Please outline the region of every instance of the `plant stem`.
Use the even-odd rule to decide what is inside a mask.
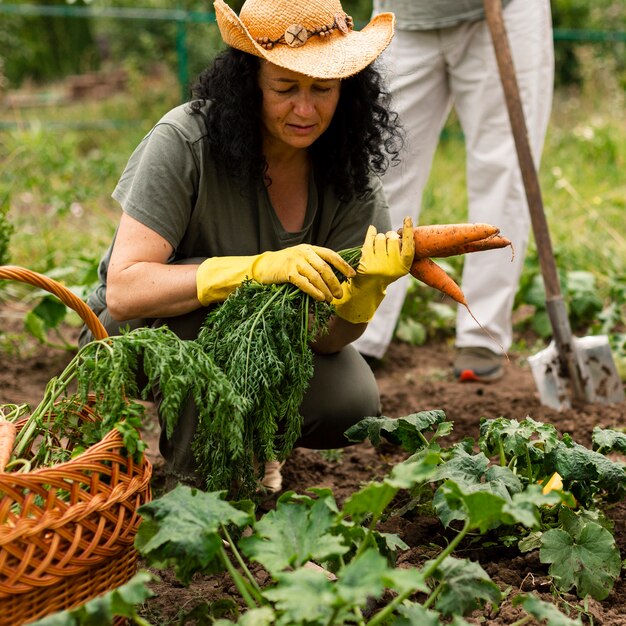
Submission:
[[[427,609],[431,606],[443,589],[444,584],[442,580],[435,588],[423,604],[423,607]]]
[[[326,623],[326,626],[332,626],[334,622],[334,620],[337,615],[339,611],[339,607],[335,608],[333,612]]]
[[[532,484],[533,480],[532,472],[532,468],[530,456],[529,451],[527,446],[525,449],[525,455],[527,463],[527,469],[529,484]]]
[[[499,448],[500,464],[503,468],[507,466],[506,455],[505,453],[502,439],[499,439]]]
[[[74,357],[59,377],[55,377],[50,380],[46,386],[43,399],[31,414],[24,426],[17,435],[14,448],[14,456],[19,457],[23,456],[27,448],[40,419],[53,409],[54,403],[67,388],[75,376],[78,362],[81,355],[81,350]]]
[[[431,564],[429,568],[423,572],[425,578],[432,576],[439,566],[456,548],[470,531],[470,523],[468,519],[459,533],[448,545]]]
[[[251,587],[250,591],[253,593],[257,602],[263,604],[264,602],[261,590],[258,584],[240,554],[227,529],[224,525],[221,525],[222,530],[232,552],[237,562],[248,579]]]
[[[417,432],[418,436],[422,441],[423,442],[425,447],[426,447],[427,449],[430,444],[430,442],[426,438],[421,431],[418,430]]]
[[[367,533],[364,540],[360,545],[353,559],[354,560],[361,556],[373,540],[373,532],[377,523],[379,518],[373,515],[367,529]]]
[[[246,581],[233,565],[225,551],[222,545],[218,549],[218,553],[222,561],[230,575],[242,598],[250,610],[258,607],[258,606],[251,594]]]
[[[29,410],[28,404],[8,404],[0,406],[0,418],[12,422],[16,422],[22,415],[26,414]]]
[[[252,348],[254,331],[259,322],[263,320],[263,313],[273,304],[276,299],[280,297],[289,283],[281,284],[261,308],[260,310],[255,313],[253,321],[248,334],[246,357],[246,373],[250,371],[249,365],[250,361],[250,352]],[[248,397],[248,376],[246,374],[244,378],[245,382],[243,391],[245,396]]]
[[[450,555],[468,533],[470,529],[470,522],[466,521],[464,527],[459,533],[431,564],[427,569],[422,572],[425,580],[432,576],[441,563]],[[408,590],[397,596],[386,606],[382,609],[368,622],[366,626],[377,626],[382,623],[393,614],[397,607],[413,593],[413,590]]]
[[[365,626],[365,623],[361,609],[357,606],[355,606],[353,612],[355,616],[356,624],[358,626]]]

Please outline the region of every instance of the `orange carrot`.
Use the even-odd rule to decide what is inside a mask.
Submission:
[[[6,466],[10,460],[17,431],[15,424],[12,422],[2,419],[0,422],[0,472],[4,472]]]
[[[419,280],[425,284],[438,290],[466,308],[469,314],[476,322],[480,328],[484,330],[491,339],[498,344],[503,352],[505,352],[501,345],[480,323],[476,318],[472,312],[461,289],[457,284],[442,268],[429,258],[415,258],[411,266],[410,273],[413,277]]]
[[[442,268],[429,258],[415,258],[410,269],[410,274],[414,277],[427,285],[437,289],[457,302],[467,307],[467,303],[464,294],[457,284]]]
[[[415,252],[416,257],[429,257],[451,256],[455,254],[454,250],[476,241],[484,240],[499,234],[499,229],[492,225],[480,223],[474,224],[451,224],[418,226],[414,228]]]
[[[475,252],[477,252],[503,248],[509,246],[513,249],[512,242],[508,239],[499,235],[493,236],[465,244],[456,248],[444,249],[439,253],[438,257],[442,258],[444,257],[460,255]]]

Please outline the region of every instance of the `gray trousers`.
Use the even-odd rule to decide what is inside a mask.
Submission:
[[[342,351],[331,355],[314,355],[314,374],[300,408],[303,419],[301,435],[295,446],[316,449],[334,449],[344,447],[351,443],[344,437],[344,431],[364,417],[380,415],[381,410],[378,386],[369,366],[353,346],[346,346]],[[180,417],[171,439],[167,438],[162,427],[160,439],[160,451],[166,462],[166,471],[181,476],[193,475],[195,464],[191,448],[197,425],[197,411],[191,398]],[[159,327],[165,323],[180,339],[195,339],[207,313],[207,309],[200,309],[182,316],[157,320],[132,320],[119,323],[112,319],[106,308],[98,316],[110,336],[118,335],[123,328],[135,328],[143,326]],[[83,345],[94,338],[86,327],[81,332],[79,344]],[[154,399],[158,410],[162,399],[158,390],[154,390]]]

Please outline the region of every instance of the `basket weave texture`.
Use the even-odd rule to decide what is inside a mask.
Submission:
[[[146,456],[138,463],[126,452],[120,432],[112,430],[100,441],[68,461],[23,473],[10,471],[0,473],[0,626],[20,626],[49,614],[78,606],[125,583],[136,573],[138,556],[134,546],[134,539],[141,520],[137,508],[151,499],[152,466]],[[0,279],[15,279],[42,287],[55,294],[66,304],[76,310],[96,337],[106,338],[106,332],[91,310],[84,311],[74,300],[86,305],[58,283],[29,270],[0,265]],[[99,419],[88,404],[77,409],[82,420]]]

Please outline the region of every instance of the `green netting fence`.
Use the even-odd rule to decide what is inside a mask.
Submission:
[[[178,83],[181,90],[181,100],[186,99],[189,80],[189,48],[188,29],[191,24],[214,23],[216,18],[213,12],[202,12],[177,9],[95,7],[64,5],[4,4],[0,1],[0,15],[27,16],[43,16],[85,19],[109,19],[120,20],[165,21],[176,24],[175,45]],[[564,29],[554,28],[554,42],[562,41],[580,43],[599,43],[626,42],[626,31],[606,31],[582,29]],[[363,26],[357,23],[357,27]]]

